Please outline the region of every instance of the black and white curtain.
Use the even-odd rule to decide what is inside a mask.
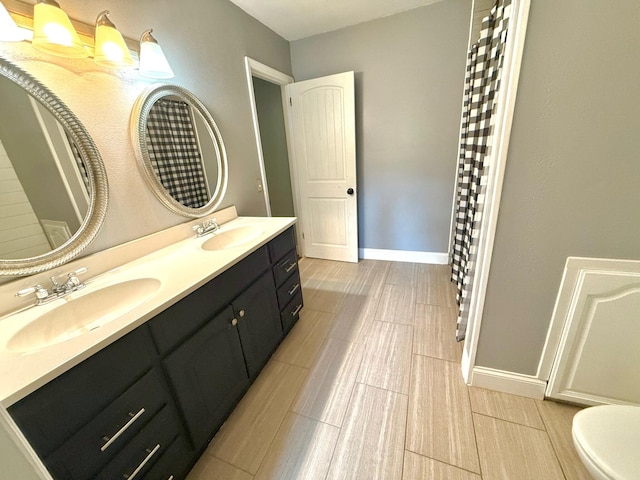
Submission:
[[[482,29],[479,42],[473,45],[468,54],[467,60],[457,179],[456,203],[453,242],[451,252],[452,280],[457,286],[457,301],[459,308],[456,337],[459,342],[465,338],[479,232],[483,209],[486,183],[493,137],[494,115],[501,82],[501,75],[504,58],[504,52],[511,12],[511,0],[497,0],[490,16],[483,19]]]
[[[146,128],[146,142],[150,159],[154,172],[165,188],[173,198],[188,207],[196,208],[204,206],[209,201],[209,196],[206,179],[202,164],[201,154],[189,105],[182,101],[163,98],[155,102],[149,113]]]

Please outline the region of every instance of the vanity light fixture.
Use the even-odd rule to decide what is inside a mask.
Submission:
[[[109,11],[105,10],[99,14],[96,20],[95,39],[95,48],[94,59],[95,63],[101,66],[111,68],[130,68],[134,66],[134,61],[131,56],[128,48],[122,36],[115,26],[108,17]]]
[[[157,79],[166,79],[173,78],[174,74],[164,54],[162,49],[155,38],[151,34],[153,30],[148,28],[142,35],[140,41],[140,55],[139,72],[141,76]]]
[[[33,34],[33,38],[32,43],[35,48],[43,52],[58,56],[70,58],[84,58],[89,56],[89,53],[80,39],[69,18],[59,5],[55,0],[39,0],[34,7]]]
[[[26,39],[27,37],[26,31],[17,26],[15,22],[3,5],[0,2],[0,41],[18,42]]]

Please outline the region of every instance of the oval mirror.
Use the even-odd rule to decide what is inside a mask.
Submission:
[[[108,200],[108,187],[104,165],[93,141],[86,130],[70,109],[52,92],[40,82],[4,58],[0,57],[0,190],[0,275],[30,275],[61,265],[78,255],[96,236],[105,218]]]
[[[192,93],[178,86],[164,85],[154,85],[142,93],[134,105],[131,120],[131,132],[133,145],[147,182],[158,199],[173,212],[190,217],[200,217],[213,212],[222,200],[227,186],[228,169],[225,147],[217,125],[205,107]]]

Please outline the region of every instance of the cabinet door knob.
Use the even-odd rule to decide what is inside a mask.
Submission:
[[[245,311],[243,308],[241,311],[240,309],[239,315],[240,317],[244,317],[245,315]]]
[[[236,326],[238,324],[238,320],[235,318],[233,318],[231,322],[232,327],[233,326]]]

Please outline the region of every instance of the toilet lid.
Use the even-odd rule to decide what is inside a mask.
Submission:
[[[640,474],[640,407],[636,406],[605,405],[583,409],[575,415],[573,421],[573,434],[574,440],[589,459],[607,478],[624,480],[638,479]]]

